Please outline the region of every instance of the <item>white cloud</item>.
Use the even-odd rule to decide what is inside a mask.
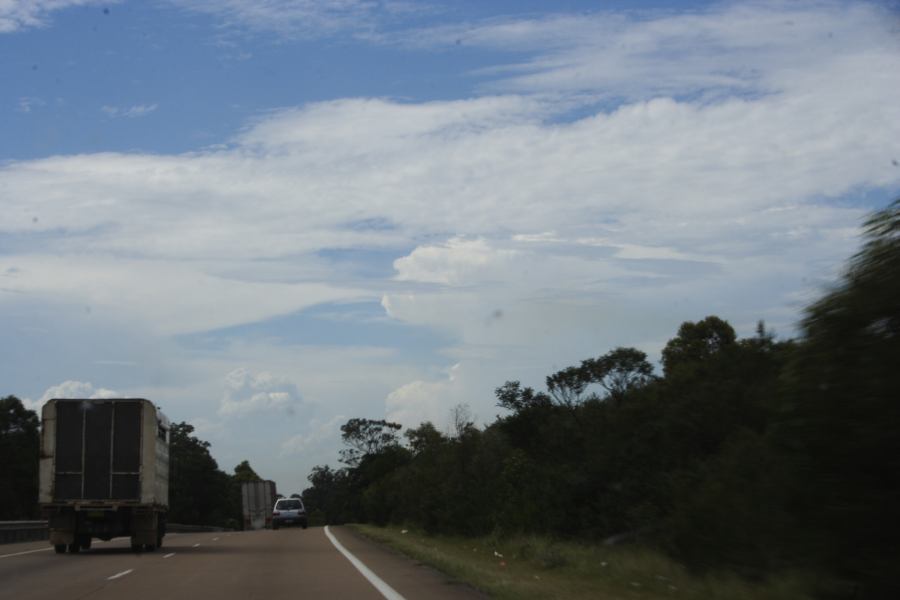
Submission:
[[[275,315],[291,313],[322,302],[362,296],[361,292],[335,287],[322,283],[288,283],[250,281],[205,273],[195,265],[186,266],[166,261],[153,261],[72,255],[60,258],[40,255],[21,255],[14,258],[0,258],[0,270],[10,263],[17,269],[16,276],[4,288],[19,295],[24,294],[50,298],[55,296],[90,308],[93,313],[113,321],[124,322],[134,320],[155,335],[177,334],[221,328],[265,319]]]
[[[317,418],[310,422],[306,433],[295,434],[282,442],[280,456],[284,457],[305,455],[317,451],[319,446],[333,447],[336,440],[340,439],[340,426],[348,420],[346,416],[339,414],[323,422]]]
[[[258,32],[274,32],[285,37],[317,38],[348,30],[363,36],[382,20],[420,11],[410,3],[361,0],[333,0],[326,2],[315,0],[169,0],[172,4],[187,10],[211,15],[218,18],[226,26]]]
[[[71,7],[94,5],[108,5],[118,0],[0,0],[0,33],[9,33],[29,28],[40,27],[47,25],[49,15],[53,12]]]
[[[20,97],[18,104],[17,111],[23,113],[31,113],[35,107],[41,107],[46,105],[46,103],[43,99],[35,97]]]
[[[407,383],[392,391],[385,400],[387,420],[399,423],[407,428],[414,428],[427,420],[440,428],[448,424],[450,412],[454,406],[465,402],[468,398],[463,394],[467,391],[459,383],[460,364],[454,364],[449,370],[444,379],[433,381],[418,380]]]
[[[109,118],[137,118],[146,116],[158,109],[158,104],[144,104],[127,107],[120,107],[105,105],[101,109]]]
[[[42,394],[41,398],[35,401],[27,398],[22,401],[25,407],[40,413],[42,407],[48,400],[60,398],[115,398],[128,397],[120,395],[118,392],[104,388],[96,388],[92,383],[73,380],[68,380],[50,387]]]
[[[525,61],[483,70],[483,74],[492,76],[488,87],[518,92],[581,92],[627,98],[706,92],[719,96],[723,93],[770,93],[805,88],[810,81],[822,77],[822,64],[836,67],[849,56],[869,61],[870,68],[880,68],[879,63],[896,55],[897,39],[883,23],[893,19],[888,9],[873,3],[829,1],[804,1],[798,2],[756,1],[719,3],[695,11],[665,12],[623,12],[601,11],[576,15],[564,14],[522,19],[499,19],[486,22],[447,26],[410,33],[404,40],[414,46],[461,45],[529,53],[531,57]]]
[[[397,259],[394,263],[398,280],[437,283],[449,285],[464,283],[472,283],[476,280],[489,280],[501,274],[509,264],[516,260],[516,251],[491,248],[484,239],[468,240],[461,238],[452,238],[445,243],[435,246],[422,246],[415,249],[410,255]]]
[[[219,414],[224,417],[239,417],[254,413],[290,415],[294,415],[302,400],[295,384],[285,379],[266,372],[252,373],[244,368],[238,368],[229,373],[225,380],[225,392],[220,405]]]
[[[102,153],[0,164],[1,311],[28,313],[28,326],[45,326],[44,313],[81,315],[86,328],[126,331],[148,346],[141,358],[148,393],[176,420],[219,411],[220,421],[201,423],[210,434],[302,406],[319,425],[297,432],[296,418],[222,437],[218,449],[235,465],[252,442],[252,459],[299,451],[291,465],[270,465],[274,477],[292,479],[341,443],[325,440],[327,426],[343,415],[401,420],[410,427],[426,419],[443,420],[454,405],[465,401],[486,420],[495,412],[492,389],[510,378],[541,386],[543,376],[619,345],[635,345],[654,355],[682,321],[717,313],[748,333],[759,317],[789,335],[805,298],[856,248],[859,220],[874,201],[860,196],[900,189],[900,170],[892,164],[900,137],[900,53],[880,9],[824,3],[729,5],[683,17],[597,17],[475,25],[461,42],[529,53],[529,61],[489,74],[502,95],[438,102],[405,102],[367,98],[337,100],[266,114],[225,145],[178,155]],[[410,360],[383,340],[359,340],[359,347],[322,346],[261,339],[239,339],[200,350],[179,347],[179,335],[265,321],[322,303],[381,298],[388,318],[449,339],[439,359]],[[331,249],[380,250],[394,275],[348,275],[321,257]],[[253,3],[193,3],[234,23],[252,20]],[[259,2],[258,28],[266,28],[283,5]],[[620,99],[590,110],[583,97]],[[368,9],[334,4],[354,19]],[[221,398],[220,374],[232,373]],[[353,227],[364,222],[389,223],[390,227]],[[91,358],[118,359],[104,349]],[[577,104],[579,119],[565,118]]]

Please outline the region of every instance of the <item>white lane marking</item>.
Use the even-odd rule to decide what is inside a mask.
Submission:
[[[342,546],[342,545],[330,531],[329,526],[326,525],[324,529],[326,535],[337,550],[341,552],[366,579],[388,600],[405,600],[405,598],[381,579],[357,558]]]
[[[18,556],[33,553],[47,551],[54,549],[51,545],[50,547],[27,551],[3,555],[0,555],[0,559],[10,557]],[[105,543],[119,540],[128,539],[130,538],[126,537],[117,537],[110,540],[95,540],[95,543]]]
[[[0,559],[10,557],[18,556],[33,553],[46,551],[54,549],[52,547],[47,547],[49,548],[44,548],[33,550],[3,555],[0,555]]]
[[[109,580],[113,580],[124,576],[134,571],[132,570],[134,569],[128,569],[128,570],[118,573],[107,578]]]
[[[218,537],[216,537],[211,540],[213,541],[217,541],[221,538]]]
[[[197,543],[192,546],[195,548],[200,546],[200,543]]]
[[[166,555],[162,558],[167,559],[175,555],[176,553],[173,552],[173,553],[166,554]]]

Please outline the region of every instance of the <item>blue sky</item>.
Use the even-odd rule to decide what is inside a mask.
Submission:
[[[447,428],[452,407],[465,403],[480,423],[495,418],[493,389],[511,378],[540,387],[545,375],[623,344],[643,349],[654,359],[681,322],[717,313],[746,336],[761,318],[781,336],[792,336],[803,307],[826,287],[857,247],[863,215],[900,195],[900,106],[892,100],[900,86],[897,4],[881,2],[467,2],[262,0],[160,0],[156,1],[6,0],[0,9],[0,382],[34,408],[53,396],[125,395],[152,398],[176,421],[191,421],[225,470],[246,459],[285,491],[301,490],[312,465],[337,462],[340,424],[352,417],[390,418],[412,427],[427,419]]]

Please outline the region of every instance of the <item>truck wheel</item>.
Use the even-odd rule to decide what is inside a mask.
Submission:
[[[60,554],[61,554],[65,553],[66,549],[66,545],[64,544],[55,544],[54,547],[55,553]]]
[[[153,552],[157,549],[156,545],[152,544],[146,544],[144,547],[147,552]]]
[[[88,550],[91,548],[92,538],[88,535],[80,535],[77,540],[77,544],[83,549]]]
[[[140,552],[142,549],[142,545],[133,541],[131,543],[131,550],[134,552]]]
[[[73,554],[77,553],[80,551],[80,547],[78,543],[73,543],[68,545],[68,551]]]

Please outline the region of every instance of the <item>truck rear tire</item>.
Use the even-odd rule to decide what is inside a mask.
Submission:
[[[66,544],[55,544],[54,547],[55,553],[60,554],[64,554],[66,550]]]
[[[68,551],[73,554],[77,553],[80,551],[80,547],[78,543],[73,543],[68,545]]]

